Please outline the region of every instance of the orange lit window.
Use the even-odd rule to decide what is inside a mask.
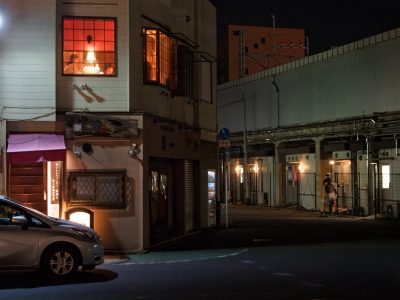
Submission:
[[[63,54],[62,75],[116,75],[116,18],[66,17],[62,17],[63,31],[63,38],[62,51]]]
[[[171,67],[171,52],[170,45],[171,41],[170,37],[158,30],[154,29],[144,29],[144,81],[147,83],[152,83],[161,84],[169,87],[170,83]]]

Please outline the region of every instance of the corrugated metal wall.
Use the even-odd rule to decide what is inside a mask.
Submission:
[[[186,160],[185,161],[185,213],[186,227],[185,225],[186,231],[186,232],[190,231],[194,229],[194,207],[195,209],[194,202],[194,166],[192,161]]]

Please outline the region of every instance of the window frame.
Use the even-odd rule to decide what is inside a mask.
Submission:
[[[174,91],[176,95],[183,96],[190,98],[194,98],[194,51],[190,47],[183,45],[178,45],[177,56],[177,83],[175,91]]]
[[[169,88],[171,84],[172,66],[171,48],[172,38],[164,31],[158,28],[143,27],[143,83],[147,85],[160,85]]]
[[[116,208],[122,208],[126,207],[126,187],[127,181],[125,168],[122,170],[92,170],[84,171],[80,170],[76,171],[70,171],[68,175],[68,201],[71,206],[92,206]],[[116,200],[106,201],[101,198],[111,190],[117,190]],[[105,190],[104,180],[108,180],[108,183],[113,184],[112,180],[106,179],[114,176],[118,183],[114,186],[108,186]],[[82,192],[88,186],[94,190],[87,189],[86,194],[93,196],[89,198],[84,199],[83,192],[79,198],[78,193]],[[92,187],[88,185],[92,185],[87,182],[87,179],[93,178],[94,182]],[[86,177],[85,182],[77,183],[77,179],[81,178]],[[82,189],[82,191],[78,191],[78,189]]]
[[[104,77],[117,76],[118,71],[117,62],[117,54],[118,50],[117,43],[117,17],[101,17],[85,16],[63,15],[61,18],[61,29],[62,33],[61,38],[61,76],[97,76]],[[78,72],[66,73],[65,69],[70,63],[70,58],[72,54],[77,54],[79,66],[82,70],[78,70]],[[104,74],[105,68],[109,65],[113,67],[113,74]],[[88,54],[92,48],[96,59],[93,61],[88,60]],[[71,28],[65,26],[65,21],[71,21],[77,24],[76,28],[74,24]],[[112,22],[112,29],[107,29],[105,24]],[[67,39],[66,37],[68,30],[70,35],[72,34],[72,39]],[[85,23],[81,27],[77,27],[80,22]],[[97,27],[103,22],[104,28]],[[72,44],[72,48],[67,47],[68,43]],[[105,51],[107,47],[111,47],[113,49]],[[88,25],[93,21],[93,26]],[[96,41],[96,36],[100,37]],[[96,50],[96,46],[101,50]],[[86,73],[82,72],[85,68]],[[85,25],[89,26],[85,29]],[[94,21],[100,21],[98,23]]]

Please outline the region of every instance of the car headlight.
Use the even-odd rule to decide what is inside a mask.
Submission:
[[[80,235],[88,238],[92,238],[94,237],[91,232],[84,230],[76,228],[72,228],[72,230],[76,233]]]

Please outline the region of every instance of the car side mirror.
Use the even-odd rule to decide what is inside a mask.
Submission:
[[[28,223],[28,220],[23,216],[13,216],[11,220],[12,225],[13,224],[20,225],[24,225]]]

